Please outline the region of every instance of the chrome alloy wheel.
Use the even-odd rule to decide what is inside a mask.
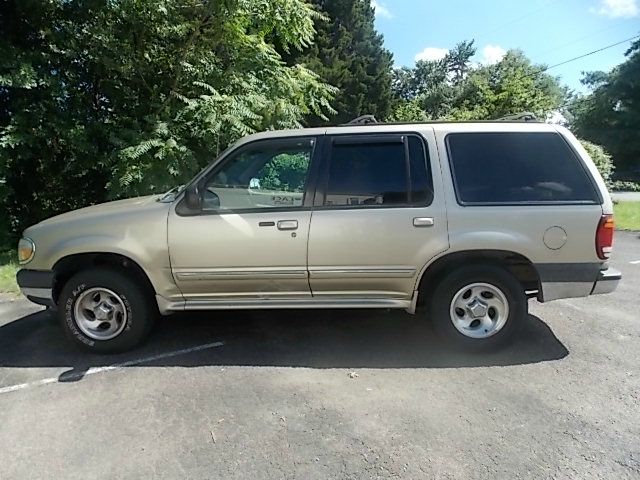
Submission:
[[[454,326],[459,332],[468,337],[478,339],[488,338],[501,330],[505,325],[509,315],[509,304],[503,292],[495,286],[487,283],[472,283],[462,288],[454,295],[450,305],[450,318]]]
[[[84,334],[93,339],[103,341],[112,339],[119,335],[124,329],[126,325],[127,315],[127,311],[123,301],[118,294],[108,289],[101,287],[94,287],[83,292],[77,299],[75,303],[74,312],[76,323],[79,328]]]

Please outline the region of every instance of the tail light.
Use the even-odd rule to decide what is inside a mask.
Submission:
[[[612,251],[614,228],[614,219],[612,214],[602,215],[597,228],[595,241],[596,247],[596,252],[599,258],[604,260],[609,258]]]

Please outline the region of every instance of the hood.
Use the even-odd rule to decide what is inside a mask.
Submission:
[[[30,238],[36,244],[36,253],[28,264],[30,269],[43,270],[50,270],[60,258],[70,255],[83,253],[108,252],[124,255],[139,263],[154,262],[159,258],[162,265],[168,264],[167,235],[167,215],[172,203],[156,201],[161,195],[146,196],[110,202],[80,209],[62,214],[43,221],[26,229],[23,235]]]
[[[128,213],[152,208],[157,206],[157,199],[163,196],[158,194],[132,198],[108,202],[74,210],[46,219],[33,226],[35,227],[48,226],[63,222],[82,220],[88,220],[101,217]]]

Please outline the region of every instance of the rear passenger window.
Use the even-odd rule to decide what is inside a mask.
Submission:
[[[551,133],[455,133],[447,136],[450,163],[452,168],[458,200],[462,203],[513,203],[572,202],[597,203],[597,195],[585,169],[569,146],[559,134]]]
[[[332,146],[329,169],[324,202],[324,206],[379,206],[424,205],[432,200],[431,180],[427,168],[426,153],[422,141],[416,136],[395,137],[386,142],[378,137],[369,143],[365,136],[352,141],[345,141],[339,138]]]

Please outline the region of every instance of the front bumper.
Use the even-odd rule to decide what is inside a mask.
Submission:
[[[617,287],[622,277],[621,272],[610,267],[605,270],[601,270],[595,283],[591,292],[592,295],[599,294],[604,294],[613,292]]]
[[[22,293],[31,301],[38,304],[50,307],[55,307],[55,303],[53,299],[53,289],[55,274],[51,271],[20,269],[16,275],[16,279]]]

